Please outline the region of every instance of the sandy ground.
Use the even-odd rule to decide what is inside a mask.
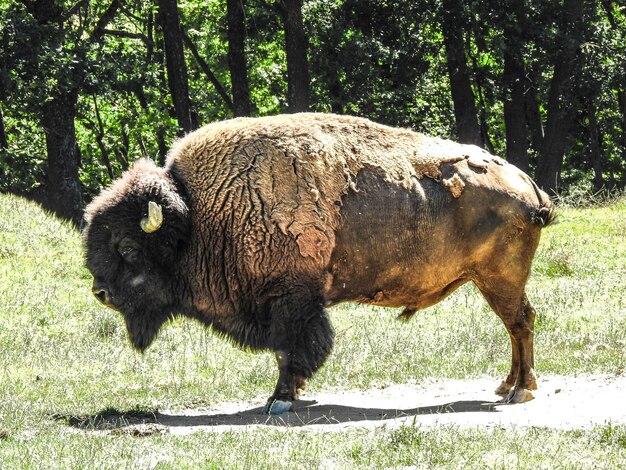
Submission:
[[[535,399],[524,404],[508,405],[498,403],[499,398],[492,393],[498,384],[494,379],[432,381],[428,383],[405,385],[395,385],[380,389],[318,394],[306,394],[294,404],[292,411],[279,416],[267,416],[260,413],[263,399],[252,402],[223,403],[210,408],[182,410],[161,411],[152,416],[127,420],[125,425],[113,431],[139,435],[160,432],[183,434],[195,432],[218,432],[232,430],[246,430],[259,427],[280,429],[339,431],[354,427],[371,428],[382,426],[398,426],[404,423],[414,423],[421,426],[450,425],[465,427],[545,427],[561,429],[588,428],[608,422],[626,424],[626,409],[621,400],[626,392],[626,376],[607,376],[596,375],[575,377],[541,377]]]

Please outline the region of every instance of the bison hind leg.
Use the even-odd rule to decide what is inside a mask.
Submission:
[[[477,285],[492,308],[503,322],[510,336],[512,351],[511,369],[507,377],[496,390],[496,394],[503,396],[503,403],[521,403],[534,399],[531,390],[537,390],[536,377],[534,370],[534,328],[535,312],[522,288],[521,293],[515,293],[513,289],[505,289],[500,284],[500,289],[487,289],[483,286]]]
[[[508,396],[509,392],[510,392],[514,385],[514,380],[513,383],[509,383],[509,381],[505,380],[496,388],[495,393],[497,395],[504,397]]]
[[[519,387],[513,387],[510,391],[506,398],[503,399],[502,402],[512,404],[519,403],[523,403],[534,399],[534,394],[528,389]]]

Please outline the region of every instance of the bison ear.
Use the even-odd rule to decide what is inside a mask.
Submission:
[[[180,257],[180,253],[184,247],[182,240],[167,239],[169,240],[162,241],[156,249],[157,254],[158,252],[159,263],[166,267],[170,267],[174,265]]]
[[[162,210],[161,223],[157,229],[154,237],[148,237],[148,242],[159,255],[159,257],[164,265],[170,265],[176,261],[187,246],[191,230],[191,223],[188,210],[185,204],[178,205],[164,205]]]

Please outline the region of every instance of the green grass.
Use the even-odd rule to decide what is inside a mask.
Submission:
[[[305,468],[458,467],[478,468],[539,467],[561,468],[618,467],[626,462],[626,429],[608,424],[591,431],[517,430],[400,427],[392,429],[302,432],[266,429],[225,433],[201,433],[185,436],[162,434],[140,437],[76,429],[55,416],[90,416],[106,410],[145,410],[207,406],[224,401],[255,398],[261,405],[275,385],[276,373],[273,355],[244,353],[191,321],[178,320],[166,326],[153,346],[142,356],[130,348],[121,317],[96,303],[90,294],[91,278],[83,264],[80,235],[69,226],[44,213],[38,206],[13,196],[0,195],[0,456],[0,468],[158,468],[246,468],[300,466]],[[581,209],[561,208],[560,223],[544,231],[527,293],[538,313],[536,328],[536,363],[538,374],[623,373],[626,363],[626,199],[601,206]],[[418,314],[408,323],[396,321],[398,311],[346,304],[330,310],[337,333],[335,351],[310,383],[309,394],[330,390],[366,388],[425,379],[492,377],[495,387],[508,371],[511,347],[503,326],[472,286],[466,286],[443,302]]]
[[[626,460],[625,429],[608,425],[588,431],[555,431],[533,428],[512,430],[444,427],[433,430],[409,425],[394,429],[382,428],[371,430],[357,429],[339,432],[278,431],[274,429],[220,433],[198,433],[186,436],[159,434],[141,438],[91,433],[63,434],[60,440],[48,432],[38,432],[28,437],[2,443],[0,449],[3,462],[10,462],[17,468],[140,468],[176,469],[197,468],[209,469],[240,468],[252,469],[265,468],[401,468],[411,466],[419,468],[457,468],[480,469],[538,468],[561,469],[593,468],[614,469],[624,468]]]

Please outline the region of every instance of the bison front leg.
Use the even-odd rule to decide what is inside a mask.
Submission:
[[[263,409],[264,414],[279,414],[289,411],[294,400],[298,398],[298,391],[304,387],[305,381],[323,364],[333,345],[334,333],[328,317],[323,307],[323,297],[304,286],[289,289],[288,294],[274,299],[271,306],[271,343],[275,352],[279,373],[279,378],[274,392]]]
[[[305,384],[305,378],[301,376],[295,375],[290,367],[290,354],[284,351],[276,351],[275,354],[279,372],[279,376],[277,384],[273,394],[268,400],[263,410],[263,414],[281,414],[290,410],[293,401],[298,398]]]

